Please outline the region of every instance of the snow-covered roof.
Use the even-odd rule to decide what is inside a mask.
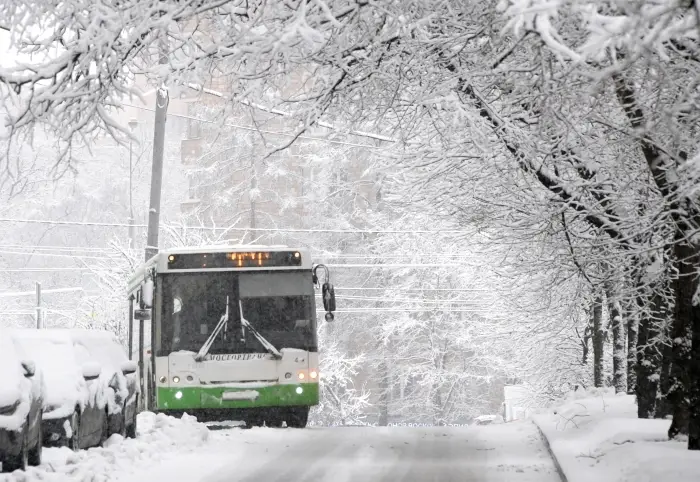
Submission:
[[[116,373],[119,379],[119,390],[122,397],[129,396],[121,366],[129,359],[114,333],[102,330],[54,328],[37,330],[29,329],[15,329],[10,332],[27,354],[46,374],[45,380],[46,392],[45,406],[51,407],[46,418],[56,418],[70,414],[76,405],[83,406],[87,403],[93,403],[101,409],[108,403],[111,414],[122,409],[116,403],[115,393],[109,389],[110,382]],[[98,381],[87,386],[83,374],[87,368],[100,376]]]
[[[31,383],[24,375],[21,363],[20,355],[12,339],[7,333],[0,329],[0,408],[10,407],[18,403],[14,413],[7,415],[0,415],[0,429],[17,430],[22,424],[29,410]]]
[[[10,338],[2,333],[0,334],[0,407],[11,405],[15,402],[20,399],[24,377],[22,373],[19,357],[16,352],[15,346]]]
[[[115,334],[111,332],[102,330],[80,329],[66,329],[69,335],[75,342],[86,346],[99,363],[106,367],[119,370],[121,366],[128,358],[117,338]]]
[[[498,420],[503,417],[499,415],[482,415],[475,418],[476,421],[494,421]]]
[[[33,330],[29,329],[14,329],[10,331],[12,336],[26,353],[28,357],[40,367],[44,374],[44,379],[47,390],[45,404],[60,412],[60,416],[69,415],[76,405],[84,406],[87,402],[89,394],[81,369],[74,350],[70,330],[52,329]]]

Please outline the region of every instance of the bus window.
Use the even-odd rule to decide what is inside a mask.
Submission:
[[[144,332],[144,352],[145,356],[150,356],[151,352],[151,326],[152,320],[143,320]]]

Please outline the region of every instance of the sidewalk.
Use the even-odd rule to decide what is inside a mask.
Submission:
[[[545,437],[564,477],[564,482],[700,482],[700,452],[688,452],[686,442],[668,441],[666,433],[670,424],[669,420],[641,420],[636,417],[637,409],[633,395],[617,394],[611,389],[572,393],[560,406],[532,417]]]

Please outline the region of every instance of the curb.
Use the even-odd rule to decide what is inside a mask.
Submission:
[[[551,448],[549,440],[546,436],[544,432],[536,421],[535,421],[534,416],[531,420],[538,430],[553,461],[562,482],[568,482],[568,479],[559,462],[555,454]]]

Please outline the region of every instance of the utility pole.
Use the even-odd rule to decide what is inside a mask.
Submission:
[[[41,305],[41,283],[36,281],[36,326],[38,330],[42,328]]]
[[[132,150],[132,138],[129,141],[129,217],[128,222],[129,226],[128,230],[129,242],[129,248],[133,250],[135,237],[134,226],[133,201],[133,173]],[[129,121],[129,126],[132,133],[138,124],[137,120],[133,119]]]
[[[147,261],[153,256],[158,253],[158,241],[160,206],[162,182],[164,147],[166,118],[169,99],[168,92],[165,84],[161,84],[156,93],[156,100],[154,134],[152,171],[148,225],[147,243],[145,250],[145,260]],[[167,46],[163,42],[160,46],[160,64],[167,64]]]

